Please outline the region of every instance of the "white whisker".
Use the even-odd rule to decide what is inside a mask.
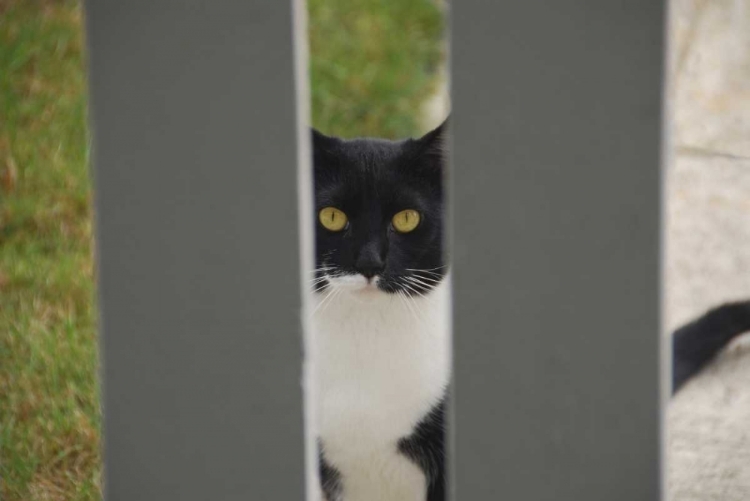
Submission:
[[[334,288],[330,288],[327,294],[326,295],[312,312],[312,315],[314,315],[320,310],[323,305],[327,303],[338,290]]]
[[[443,265],[438,267],[426,269],[405,269],[408,271],[427,272],[433,271],[435,270],[439,270],[447,267],[447,265]]]
[[[404,304],[410,312],[413,317],[417,320],[421,320],[420,319],[416,312],[412,307],[409,296],[403,291],[398,289],[397,293],[403,298],[404,302]]]
[[[429,290],[430,289],[439,282],[436,281],[433,283],[428,282],[416,277],[404,277],[404,279],[414,284],[425,288]]]
[[[334,270],[337,268],[333,267],[319,267],[321,268],[316,268],[314,269],[309,271],[310,274],[312,274]]]
[[[409,292],[404,292],[409,299],[412,303],[419,313],[416,318],[422,322],[426,322],[427,318],[423,310],[421,305],[416,301],[416,297],[425,297],[424,295],[406,283],[401,281],[401,285],[405,287]]]
[[[440,275],[434,275],[419,274],[415,272],[411,276],[426,280],[430,280],[436,282],[436,283],[441,281],[443,277]]]
[[[337,296],[341,294],[342,290],[343,289],[337,288],[336,289],[335,287],[333,296],[326,304],[321,311],[321,314],[331,305],[336,298]]]
[[[405,282],[401,282],[401,286],[402,285],[419,297],[426,297],[414,287],[411,285]]]

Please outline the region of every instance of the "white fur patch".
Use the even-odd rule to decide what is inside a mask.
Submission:
[[[316,310],[313,316],[313,350],[317,432],[323,443],[326,460],[342,474],[343,501],[425,501],[427,487],[425,476],[418,466],[398,452],[397,442],[412,433],[415,427],[442,398],[450,377],[450,289],[448,276],[425,296],[411,299],[377,290],[365,277],[358,275],[333,279],[328,290],[316,295]]]

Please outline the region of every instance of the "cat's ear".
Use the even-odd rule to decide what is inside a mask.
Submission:
[[[443,123],[433,130],[421,137],[418,141],[425,147],[431,150],[436,150],[440,152],[445,152],[447,148],[448,131],[450,116],[443,121]]]
[[[324,178],[332,172],[335,172],[335,168],[338,164],[338,157],[337,153],[340,142],[338,138],[326,135],[311,127],[312,151],[313,169],[316,179]]]
[[[413,141],[414,154],[431,163],[436,163],[444,170],[447,161],[448,137],[448,130],[450,119],[449,116],[443,123],[420,138]]]
[[[330,150],[336,145],[337,139],[333,137],[328,136],[313,128],[311,128],[312,140],[312,148],[314,153],[322,153]]]

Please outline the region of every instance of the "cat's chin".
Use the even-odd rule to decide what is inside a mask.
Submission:
[[[360,274],[350,274],[341,276],[329,277],[328,280],[332,285],[339,289],[342,289],[349,292],[359,292],[378,291],[379,276],[369,279]]]
[[[369,279],[359,273],[355,275],[348,275],[328,278],[332,285],[343,292],[359,299],[371,299],[387,294],[379,286],[379,276]]]
[[[369,296],[375,294],[385,294],[375,283],[368,283],[362,287],[357,289],[352,290],[352,293],[363,296]]]

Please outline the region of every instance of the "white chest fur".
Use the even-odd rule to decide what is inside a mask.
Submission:
[[[399,295],[388,295],[380,292],[363,294],[344,290],[326,299],[326,293],[318,294],[317,301],[326,301],[313,316],[313,347],[317,432],[323,443],[326,460],[341,473],[345,501],[425,501],[426,479],[420,468],[398,451],[398,440],[411,434],[417,424],[443,397],[450,375],[450,288],[448,278],[424,297],[409,299]]]

